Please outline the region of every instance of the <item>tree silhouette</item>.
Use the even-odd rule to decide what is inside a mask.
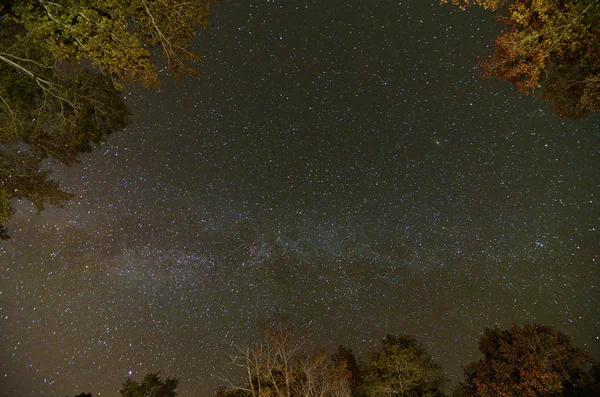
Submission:
[[[122,397],[174,397],[177,395],[176,390],[179,380],[175,378],[167,377],[164,381],[160,378],[158,373],[147,373],[141,382],[136,381],[129,377],[128,377],[119,391]]]

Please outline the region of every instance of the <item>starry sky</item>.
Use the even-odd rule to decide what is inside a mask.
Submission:
[[[50,208],[38,215],[30,204],[21,202],[11,228],[12,240],[0,243],[0,397],[61,396],[90,392],[95,396],[114,396],[128,374],[138,378],[150,370],[180,377],[180,396],[208,396],[221,383],[217,375],[227,368],[226,355],[232,342],[246,343],[255,339],[259,320],[279,312],[309,327],[313,344],[332,348],[341,343],[360,353],[374,347],[385,334],[414,333],[455,380],[461,366],[478,357],[477,342],[484,328],[531,321],[546,324],[574,337],[575,343],[600,357],[598,212],[599,115],[578,122],[556,120],[545,101],[521,95],[504,83],[478,79],[477,61],[488,57],[500,27],[481,9],[460,10],[433,0],[384,1],[224,0],[213,7],[210,28],[201,32],[193,44],[203,56],[200,78],[177,83],[166,77],[160,90],[149,91],[132,85],[123,93],[133,113],[132,123],[72,168],[55,167],[55,178],[77,197],[63,209]]]

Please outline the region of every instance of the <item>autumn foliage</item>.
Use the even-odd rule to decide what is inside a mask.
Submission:
[[[494,43],[494,52],[490,58],[480,63],[483,70],[482,76],[506,81],[514,85],[521,93],[530,94],[542,87],[542,98],[553,103],[552,109],[558,117],[576,119],[585,117],[588,111],[600,112],[600,1],[593,0],[451,0],[455,4],[464,7],[475,4],[492,11],[505,28],[496,39]],[[449,0],[442,0],[443,4]]]
[[[417,339],[408,335],[386,336],[379,346],[355,356],[352,350],[339,346],[335,354],[329,354],[325,349],[312,347],[308,340],[309,334],[278,320],[263,327],[262,337],[253,343],[244,345],[231,344],[232,352],[227,355],[229,371],[221,377],[225,384],[215,392],[217,397],[445,397],[448,381],[442,369]],[[567,335],[553,331],[549,326],[526,324],[522,326],[515,325],[508,330],[486,328],[478,346],[484,358],[463,368],[465,378],[452,392],[453,397],[583,397],[600,396],[600,364],[594,361],[589,354],[576,347]],[[124,397],[175,397],[179,379],[171,377],[161,380],[157,373],[149,373],[140,382],[128,377],[119,392]],[[92,397],[83,393],[75,397]]]
[[[337,353],[330,355],[320,348],[308,353],[302,351],[307,339],[297,337],[286,328],[267,328],[262,341],[253,345],[237,346],[234,354],[230,356],[232,365],[240,370],[241,377],[224,377],[227,385],[219,390],[218,397],[400,397],[404,396],[443,397],[448,382],[442,369],[419,341],[410,335],[388,336],[383,339],[379,348],[367,351],[355,358],[351,350],[339,347]],[[529,397],[562,396],[567,397],[600,395],[600,369],[589,354],[574,345],[569,337],[546,326],[534,324],[527,324],[504,330],[493,328],[486,329],[478,347],[485,358],[464,367],[464,380],[454,390],[453,397]]]
[[[459,385],[456,396],[490,396],[498,397],[567,395],[575,390],[583,390],[594,382],[588,371],[593,361],[590,355],[574,346],[570,338],[564,334],[552,332],[551,327],[533,324],[526,324],[522,327],[515,325],[510,330],[486,329],[480,341],[479,348],[486,358],[470,364],[465,368],[465,381]]]

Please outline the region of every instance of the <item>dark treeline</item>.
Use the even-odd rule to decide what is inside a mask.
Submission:
[[[233,345],[229,355],[231,367],[238,371],[222,378],[223,386],[215,391],[216,397],[401,397],[481,396],[485,397],[582,396],[600,396],[600,365],[585,351],[575,346],[567,335],[553,331],[550,327],[530,323],[505,330],[488,327],[480,339],[479,348],[484,357],[463,367],[464,379],[453,388],[441,368],[418,340],[410,335],[387,336],[382,340],[379,347],[358,357],[348,348],[341,346],[333,353],[319,348],[307,349],[307,336],[298,328],[291,327],[279,320],[263,328],[262,338],[251,345]],[[179,379],[168,377],[162,380],[157,373],[149,373],[139,382],[128,377],[120,390],[121,397],[175,397]],[[91,394],[82,393],[74,397],[91,397]]]

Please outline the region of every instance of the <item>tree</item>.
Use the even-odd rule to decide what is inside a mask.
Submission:
[[[292,385],[292,395],[299,397],[350,397],[351,391],[349,380],[350,380],[351,374],[347,367],[347,362],[342,360],[334,361],[324,350],[316,349],[310,354],[306,354],[301,357],[294,366],[294,373]]]
[[[217,393],[220,397],[350,397],[351,393],[349,381],[351,375],[347,368],[347,361],[342,359],[333,360],[331,356],[321,349],[316,349],[309,353],[303,353],[302,348],[305,343],[305,338],[294,328],[289,327],[282,320],[278,320],[263,329],[263,339],[256,344],[244,346],[236,346],[236,353],[230,356],[232,364],[241,370],[242,377],[240,381],[224,378],[227,386],[220,389]]]
[[[389,335],[382,341],[381,350],[372,352],[361,362],[362,385],[358,391],[367,397],[394,396],[443,396],[442,389],[447,381],[442,373],[441,367],[433,362],[433,358],[429,355],[424,347],[412,337],[407,335],[396,337]]]
[[[135,0],[124,2],[116,0],[14,0],[0,2],[0,238],[9,237],[5,225],[14,213],[12,202],[16,199],[30,200],[40,212],[46,202],[57,206],[72,197],[51,180],[46,158],[68,166],[77,162],[80,154],[90,150],[113,132],[121,129],[128,123],[129,115],[119,91],[128,83],[139,83],[147,87],[158,86],[160,72],[165,69],[178,79],[186,75],[197,76],[198,55],[189,48],[196,28],[206,26],[211,0]]]
[[[542,86],[541,98],[553,103],[552,109],[559,118],[583,119],[589,111],[600,112],[600,0],[441,0],[442,3],[451,2],[464,8],[473,4],[477,4],[493,12],[497,19],[507,27],[495,40],[493,56],[480,64],[483,70],[482,76],[504,80],[514,85],[521,93],[530,94]]]
[[[245,396],[258,397],[267,396],[290,397],[292,392],[292,382],[293,378],[292,369],[293,362],[299,356],[305,340],[295,329],[291,328],[282,320],[277,320],[263,328],[263,340],[253,345],[235,346],[236,352],[230,356],[232,364],[242,370],[244,381],[236,383],[230,379],[224,378],[228,385],[225,390],[229,396]]]
[[[339,345],[337,350],[331,357],[332,361],[336,364],[344,364],[350,376],[349,379],[349,386],[352,394],[354,394],[358,389],[362,382],[360,371],[357,360],[352,351],[352,350],[341,345]]]
[[[526,324],[522,327],[515,325],[509,330],[486,329],[480,341],[479,350],[485,355],[484,359],[469,364],[464,370],[465,379],[456,389],[454,396],[495,396],[499,397],[520,396],[525,397],[559,395],[588,395],[584,390],[591,390],[599,383],[595,374],[587,369],[593,362],[589,354],[574,346],[570,338],[562,333],[555,333],[550,327],[534,324]]]
[[[119,390],[121,397],[174,397],[177,395],[176,390],[179,380],[175,378],[167,377],[164,381],[160,378],[158,373],[147,373],[141,382],[136,381],[129,377],[128,377],[123,385],[122,389]]]

